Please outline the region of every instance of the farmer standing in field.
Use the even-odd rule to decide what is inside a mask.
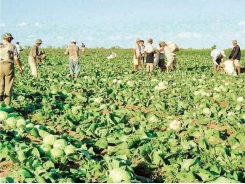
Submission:
[[[144,51],[145,49],[144,40],[140,40],[140,44],[139,42],[141,49],[141,60],[140,64],[142,64],[139,66],[144,67]]]
[[[215,49],[214,48],[211,52],[211,56],[213,61],[214,67],[213,65],[214,71],[214,73],[217,73],[218,69],[222,70],[220,71],[222,72],[224,71],[222,65],[221,67],[221,63],[223,59],[223,57],[227,57],[226,56],[223,50]]]
[[[85,53],[85,45],[86,44],[82,43],[81,48],[81,53]]]
[[[69,60],[70,77],[74,78],[74,73],[76,78],[80,77],[79,76],[79,70],[80,72],[78,61],[79,52],[79,48],[76,44],[76,40],[72,40],[71,43],[70,47],[69,45],[65,52],[66,55],[69,55]]]
[[[15,46],[16,46],[18,54],[20,54],[20,51],[24,50],[20,47],[19,42],[16,42]]]
[[[165,42],[161,41],[160,40],[159,45],[157,48],[157,52],[159,55],[159,59],[158,66],[161,72],[163,71],[163,69],[165,66],[164,55],[165,57],[164,52],[164,46],[166,45]]]
[[[141,63],[141,46],[139,45],[140,41],[139,37],[137,40],[136,38],[136,42],[134,46],[133,47],[133,63],[134,71],[136,72],[138,69],[138,65],[142,64]]]
[[[241,63],[240,65],[241,52],[240,48],[237,43],[237,40],[233,40],[232,43],[234,47],[233,48],[229,57],[229,59],[233,61],[234,65],[235,65],[237,70],[237,74],[240,75],[241,71]]]
[[[178,51],[179,49],[177,45],[172,42],[168,42],[165,46],[164,49],[165,55],[167,59],[166,72],[169,72],[170,71],[170,67],[171,67],[175,70],[176,69],[177,61],[176,54],[174,52]]]
[[[43,59],[42,56],[38,55],[40,54],[39,52],[39,48],[42,43],[42,40],[41,39],[37,39],[34,46],[32,46],[32,47],[29,54],[28,61],[31,71],[31,74],[36,77],[38,76],[37,66],[36,64],[36,60]]]
[[[14,81],[14,60],[19,70],[20,74],[24,73],[23,72],[19,57],[17,50],[17,48],[10,42],[14,39],[10,33],[5,33],[3,36],[3,43],[1,48],[0,49],[0,101],[4,101],[6,103],[5,104],[9,105],[11,101],[11,94]]]
[[[154,41],[150,38],[149,40],[148,38],[148,42],[146,46],[145,46],[146,62],[147,63],[146,66],[146,70],[147,72],[151,72],[153,71],[154,63],[154,49],[152,44],[153,42]]]

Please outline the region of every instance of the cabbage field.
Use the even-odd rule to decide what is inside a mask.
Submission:
[[[0,182],[47,183],[74,182],[78,183],[107,182],[169,182],[245,182],[245,83],[244,72],[239,76],[231,76],[221,73],[213,74],[212,61],[210,57],[211,50],[181,50],[177,52],[178,64],[177,70],[169,73],[161,72],[156,68],[151,75],[145,72],[145,67],[134,73],[132,63],[132,49],[114,49],[118,56],[111,60],[105,58],[113,51],[109,49],[87,49],[87,53],[80,57],[81,76],[77,79],[69,79],[68,58],[64,53],[64,49],[45,49],[47,58],[39,69],[39,78],[32,78],[27,60],[29,50],[21,53],[21,60],[24,67],[24,72],[22,76],[16,72],[16,76],[11,107],[0,103]],[[227,56],[231,50],[226,50]]]

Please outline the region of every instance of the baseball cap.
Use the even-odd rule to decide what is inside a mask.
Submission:
[[[77,41],[74,39],[70,41],[72,42],[70,43],[75,43]]]

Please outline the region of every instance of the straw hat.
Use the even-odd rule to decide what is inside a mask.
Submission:
[[[36,43],[40,43],[41,45],[42,41],[41,39],[37,39],[36,42]]]

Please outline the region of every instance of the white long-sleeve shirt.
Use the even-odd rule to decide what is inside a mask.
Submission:
[[[20,52],[20,45],[17,44],[15,45],[16,47],[18,55]]]
[[[216,59],[220,56],[221,52],[221,50],[217,49],[213,49],[215,50],[212,50],[210,55],[211,55],[213,62],[215,65],[218,65],[218,62],[217,64]]]

